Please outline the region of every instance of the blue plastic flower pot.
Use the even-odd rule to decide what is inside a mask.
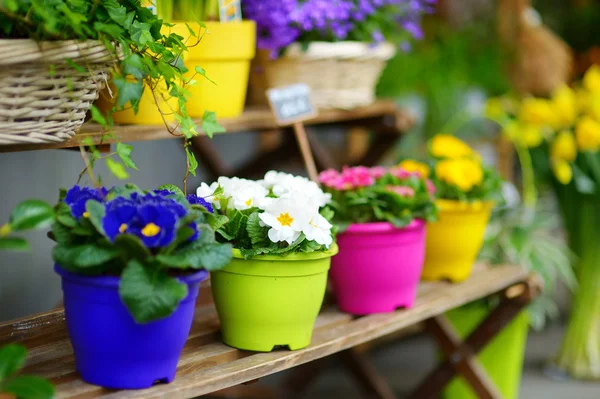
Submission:
[[[74,274],[55,265],[55,270],[62,278],[62,286],[64,297],[65,317],[76,361],[76,368],[84,381],[107,388],[122,389],[137,389],[148,388],[156,382],[170,382],[174,379],[179,358],[190,331],[200,283],[209,274],[204,270],[178,278],[188,285],[188,295],[179,305],[175,312],[168,317],[146,324],[137,324],[121,300],[118,291],[120,278],[112,276],[85,276]]]

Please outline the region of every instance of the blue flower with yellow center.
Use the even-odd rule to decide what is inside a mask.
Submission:
[[[86,210],[85,206],[88,200],[95,200],[99,202],[103,202],[108,192],[105,188],[95,188],[81,187],[76,185],[69,189],[63,201],[70,207],[72,215],[78,220],[83,216],[86,217]]]
[[[134,203],[127,199],[119,197],[109,202],[106,207],[106,213],[103,222],[103,228],[109,238],[114,241],[117,235],[130,233],[130,227],[133,223],[134,218],[137,216],[137,209]]]
[[[133,220],[134,223],[129,227],[130,232],[140,238],[146,247],[150,248],[163,247],[169,245],[175,238],[178,218],[171,208],[162,204],[158,204],[149,203],[137,207],[137,215]]]
[[[212,205],[207,201],[204,198],[196,196],[195,194],[189,194],[185,197],[191,205],[200,205],[207,209],[207,210],[210,214],[214,213],[214,209]]]

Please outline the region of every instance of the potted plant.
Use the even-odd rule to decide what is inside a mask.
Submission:
[[[339,307],[342,311],[359,315],[394,311],[397,307],[411,308],[414,302],[424,260],[426,222],[435,219],[436,213],[433,196],[435,189],[429,180],[427,166],[423,165],[423,170],[410,172],[398,167],[388,169],[381,167],[368,168],[363,166],[343,169],[341,173],[334,170],[328,170],[320,173],[320,180],[326,191],[332,195],[332,202],[327,206],[335,212],[334,224],[340,227],[341,232],[337,237],[339,252],[332,260],[330,274],[333,290]]]
[[[582,81],[571,86],[561,86],[548,98],[527,97],[520,99],[508,96],[490,101],[488,105],[490,116],[503,126],[505,135],[521,146],[525,155],[531,156],[532,170],[540,180],[549,182],[557,199],[567,237],[567,244],[576,257],[573,268],[577,278],[577,285],[574,290],[574,298],[565,336],[555,363],[560,370],[575,378],[600,380],[598,357],[600,353],[597,343],[600,300],[597,294],[597,289],[600,279],[598,249],[600,213],[599,198],[600,172],[600,67],[592,66],[585,74]],[[526,134],[538,139],[523,142]]]
[[[375,101],[375,86],[386,63],[396,52],[396,43],[404,50],[409,50],[411,39],[420,39],[423,35],[420,26],[421,15],[432,10],[431,1],[423,0],[380,1],[374,2],[343,0],[328,2],[312,1],[242,0],[242,7],[246,18],[256,21],[258,33],[258,46],[260,50],[251,80],[252,88],[263,98],[265,89],[297,83],[304,83],[310,86],[314,103],[320,108],[349,108],[367,105]]]
[[[2,132],[11,134],[5,138],[5,143],[57,141],[67,140],[76,132],[107,79],[108,73],[112,72],[112,83],[116,89],[116,108],[131,108],[133,112],[137,112],[142,96],[162,85],[178,105],[177,121],[183,136],[190,138],[197,134],[195,125],[185,109],[187,99],[180,59],[188,47],[182,36],[161,32],[164,22],[137,1],[116,2],[112,1],[78,2],[59,0],[52,8],[43,2],[24,1],[3,3],[0,7],[0,23],[3,29],[0,44],[11,57],[5,57],[1,62],[4,73],[10,73],[3,83],[16,96],[0,107],[12,110],[0,120],[10,125]],[[96,111],[92,117],[106,126],[111,125]],[[23,82],[27,82],[27,90],[23,89]],[[211,135],[211,126],[206,124]]]
[[[452,135],[438,134],[429,142],[429,149],[432,165],[432,180],[437,190],[439,214],[439,220],[429,225],[427,234],[425,260],[422,277],[425,280],[434,280],[447,279],[453,282],[463,281],[470,276],[475,261],[483,243],[484,235],[492,209],[501,194],[501,180],[496,171],[483,165],[479,155],[465,143]]]
[[[286,346],[292,350],[304,348],[310,344],[313,327],[324,297],[331,257],[337,253],[337,246],[333,243],[332,226],[329,221],[332,213],[322,208],[331,200],[314,182],[302,177],[271,171],[260,181],[221,177],[210,186],[204,183],[198,188],[197,196],[207,200],[215,209],[217,240],[233,244],[233,260],[224,269],[210,273],[214,301],[221,323],[222,338],[226,344],[239,349],[268,352],[279,346]]]
[[[132,184],[111,189],[74,186],[67,191],[62,189],[58,204],[53,207],[40,201],[27,201],[17,206],[11,215],[10,222],[2,227],[0,243],[3,247],[19,245],[19,240],[9,234],[52,222],[51,236],[56,242],[53,252],[55,270],[62,278],[66,322],[75,356],[76,368],[84,381],[109,388],[122,389],[147,388],[157,381],[169,382],[174,379],[178,360],[190,330],[200,282],[208,276],[207,271],[225,266],[231,258],[231,245],[218,243],[208,222],[213,208],[202,199],[192,195],[187,197],[173,185],[145,193]]]

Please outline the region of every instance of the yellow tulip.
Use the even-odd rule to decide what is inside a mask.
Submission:
[[[555,118],[551,104],[549,100],[539,98],[529,97],[522,102],[519,114],[519,119],[521,123],[529,125],[548,125],[552,126],[555,122]]]
[[[597,151],[600,147],[600,123],[588,116],[581,119],[576,126],[575,135],[578,147],[582,151]]]
[[[432,156],[438,158],[456,158],[472,156],[474,151],[464,142],[454,136],[447,134],[438,134],[430,141],[430,151]]]
[[[451,185],[453,185],[465,192],[469,191],[474,187],[481,184],[483,180],[483,171],[480,163],[470,158],[462,158],[458,159],[446,159],[438,162],[435,169],[437,178],[441,181]]]
[[[573,124],[577,116],[578,109],[577,108],[577,98],[573,89],[566,85],[563,85],[554,91],[551,102],[554,114],[554,128],[558,128],[570,126]]]
[[[422,178],[428,178],[430,174],[430,169],[428,165],[411,159],[406,159],[399,163],[399,167],[404,170],[408,172],[415,172],[419,173]]]
[[[594,65],[588,69],[584,76],[583,80],[583,84],[586,89],[593,93],[600,93],[600,66]]]
[[[527,148],[533,148],[538,146],[542,143],[543,139],[542,130],[541,132],[541,127],[533,125],[526,125],[522,127],[522,133],[521,131],[523,143]]]
[[[567,184],[571,182],[573,175],[572,169],[569,163],[565,161],[560,160],[552,162],[552,168],[555,176],[558,181],[562,184]]]
[[[564,161],[571,162],[575,160],[577,156],[577,147],[574,136],[568,131],[564,131],[559,133],[551,144],[550,151],[551,158],[556,160],[560,160]]]

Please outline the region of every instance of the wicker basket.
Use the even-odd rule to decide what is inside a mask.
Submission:
[[[97,41],[75,41],[37,42],[27,39],[1,39],[0,44],[0,120],[0,144],[37,143],[54,143],[67,140],[73,136],[84,121],[88,110],[98,96],[99,91],[106,82],[110,68],[111,56],[102,43]],[[67,63],[69,59],[88,70],[84,72],[78,71]]]
[[[371,104],[375,99],[375,87],[387,62],[396,52],[395,46],[385,43],[374,47],[368,43],[347,41],[334,43],[324,42],[314,42],[304,51],[299,44],[290,45],[284,55],[276,60],[271,60],[267,52],[260,51],[255,62],[251,78],[251,103],[265,103],[264,93],[266,89],[298,83],[304,83],[311,87],[313,101],[318,108],[338,108],[347,109]]]

